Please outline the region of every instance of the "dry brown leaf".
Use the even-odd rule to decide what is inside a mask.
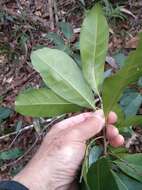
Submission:
[[[136,49],[137,45],[138,45],[139,37],[137,36],[135,37],[134,37],[128,41],[126,43],[125,48],[128,49]]]

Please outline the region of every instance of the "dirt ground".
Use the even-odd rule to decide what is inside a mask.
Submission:
[[[14,111],[14,106],[15,98],[20,91],[30,87],[38,87],[43,85],[41,78],[38,73],[33,70],[30,61],[30,54],[32,50],[38,46],[43,46],[53,47],[50,41],[43,37],[50,31],[58,32],[57,22],[62,20],[71,23],[75,33],[72,42],[73,44],[77,41],[84,13],[84,9],[78,1],[72,0],[58,0],[51,11],[51,5],[45,0],[21,0],[17,1],[11,0],[2,0],[0,3],[0,16],[1,20],[0,25],[0,51],[0,70],[0,97],[2,97],[1,106],[8,107]],[[110,30],[111,30],[109,46],[109,57],[119,49],[126,54],[131,50],[136,48],[137,41],[138,41],[137,35],[142,29],[142,4],[141,0],[128,0],[123,3],[125,8],[124,12],[127,18],[123,20],[117,19],[110,23]],[[5,162],[0,167],[0,179],[9,178],[20,170],[29,160],[37,149],[44,134],[40,136],[33,126],[29,129],[21,133],[17,136],[16,134],[0,139],[0,152],[8,149],[17,147],[22,149],[25,153],[24,156],[19,159]],[[31,117],[25,117],[18,114],[13,111],[9,118],[1,124],[0,136],[4,136],[8,133],[14,132],[17,121],[21,121],[22,123],[21,128],[32,125],[34,121]],[[142,152],[141,144],[142,142],[142,132],[140,128],[135,131],[139,134],[134,139],[132,144],[130,147],[130,152]],[[87,8],[91,6],[90,1],[86,1]],[[110,66],[114,69],[113,65]],[[45,120],[40,122],[45,122]]]

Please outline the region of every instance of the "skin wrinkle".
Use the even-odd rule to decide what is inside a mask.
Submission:
[[[104,117],[102,111],[96,111],[95,114],[91,113],[81,114],[65,120],[59,123],[51,129],[44,139],[41,146],[35,155],[26,167],[16,176],[15,176],[14,180],[24,185],[31,190],[70,190],[72,184],[76,177],[79,170],[85,154],[86,146],[86,141],[95,136],[104,126]],[[123,137],[118,134],[117,139],[117,145],[114,139],[111,143],[115,145],[113,146],[117,146],[122,145]],[[112,122],[117,122],[114,117]],[[113,124],[110,120],[109,124]],[[73,188],[72,186],[72,190],[76,190]]]

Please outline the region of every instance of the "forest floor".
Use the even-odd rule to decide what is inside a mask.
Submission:
[[[15,99],[21,90],[33,87],[40,87],[42,84],[42,80],[38,73],[33,70],[30,63],[30,54],[33,49],[45,46],[52,47],[52,41],[45,36],[51,31],[57,33],[59,32],[58,23],[60,21],[64,21],[69,23],[73,26],[74,35],[70,44],[74,44],[78,41],[81,24],[84,17],[84,6],[79,1],[71,0],[61,0],[55,1],[54,6],[49,3],[53,1],[39,0],[1,0],[0,5],[0,179],[10,178],[23,168],[23,167],[29,160],[37,149],[40,144],[44,134],[40,135],[40,127],[48,123],[52,122],[52,120],[44,119],[40,118],[39,120],[29,117],[25,117],[20,115],[14,111],[14,105]],[[138,40],[138,34],[142,29],[142,4],[141,0],[128,0],[123,2],[123,8],[118,12],[116,17],[111,13],[108,17],[110,28],[110,37],[108,58],[107,63],[112,70],[116,71],[118,62],[114,60],[115,55],[119,60],[120,64],[130,51],[136,48]],[[142,142],[142,129],[137,128],[131,140],[131,146],[129,146],[130,152],[142,152],[141,144]],[[91,1],[86,1],[86,7],[88,8],[92,5]],[[1,161],[1,154],[4,153],[5,159]],[[142,114],[142,108],[140,107],[137,113]],[[9,159],[7,158],[13,154],[13,159]],[[116,3],[112,3],[112,7],[116,7]],[[35,127],[38,121],[39,127]],[[119,18],[121,14],[123,18]],[[138,90],[142,93],[142,89]]]

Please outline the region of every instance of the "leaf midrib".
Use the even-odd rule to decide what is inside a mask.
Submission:
[[[94,47],[95,45],[92,58],[93,60],[91,66],[92,64],[92,68],[94,68],[93,71],[94,74],[93,75],[95,87],[97,92],[95,92],[99,95],[98,89],[97,86],[96,76],[95,71],[95,63],[96,59],[95,61],[96,52],[97,40],[98,31],[97,33],[98,25],[98,15],[97,13],[96,20],[96,24],[97,22],[95,29],[95,35],[96,33],[95,38],[95,40]]]
[[[96,36],[95,34],[95,40],[93,41],[95,41],[94,45],[94,49],[92,59],[92,63],[91,64],[93,69],[94,67],[93,72],[94,74],[93,75],[94,81],[96,92],[99,96],[99,92],[97,87],[97,83],[95,71],[95,63],[93,62],[96,62],[96,57],[98,57],[98,55],[96,56],[97,47],[97,43],[98,29],[98,18],[99,14],[95,14],[97,15],[96,18],[96,23],[95,32]],[[102,43],[104,40],[101,42]],[[100,16],[102,16],[101,14]]]
[[[18,104],[15,106],[37,106],[46,105],[44,106],[52,105],[50,106],[55,105],[74,105],[76,104],[66,103],[68,104],[63,103],[65,104],[61,103],[53,103],[47,104],[43,103],[39,104],[40,103],[36,104],[29,104],[31,105],[27,104]]]
[[[46,63],[45,61],[46,66],[47,65],[48,65],[49,68],[55,72],[65,81],[66,81],[66,83],[70,85],[71,88],[75,89],[80,96],[84,98],[82,99],[85,99],[89,105],[91,105],[92,108],[95,108],[93,104],[91,104],[91,103],[88,99],[83,96],[82,95],[74,86],[75,85],[71,85],[71,83],[64,78],[60,73],[57,73],[59,72],[48,64],[47,64]],[[42,61],[44,62],[44,60]],[[40,57],[39,58],[40,60]],[[41,60],[42,60],[42,59],[41,58]]]
[[[115,173],[112,169],[111,171],[112,175],[116,175],[118,177],[119,181],[126,189],[127,190],[129,190],[125,184],[124,182],[123,184],[123,182],[119,176],[115,174]],[[117,185],[118,189],[119,189],[118,183]],[[114,179],[115,181],[115,178]],[[117,183],[117,182],[116,181],[116,183]]]

